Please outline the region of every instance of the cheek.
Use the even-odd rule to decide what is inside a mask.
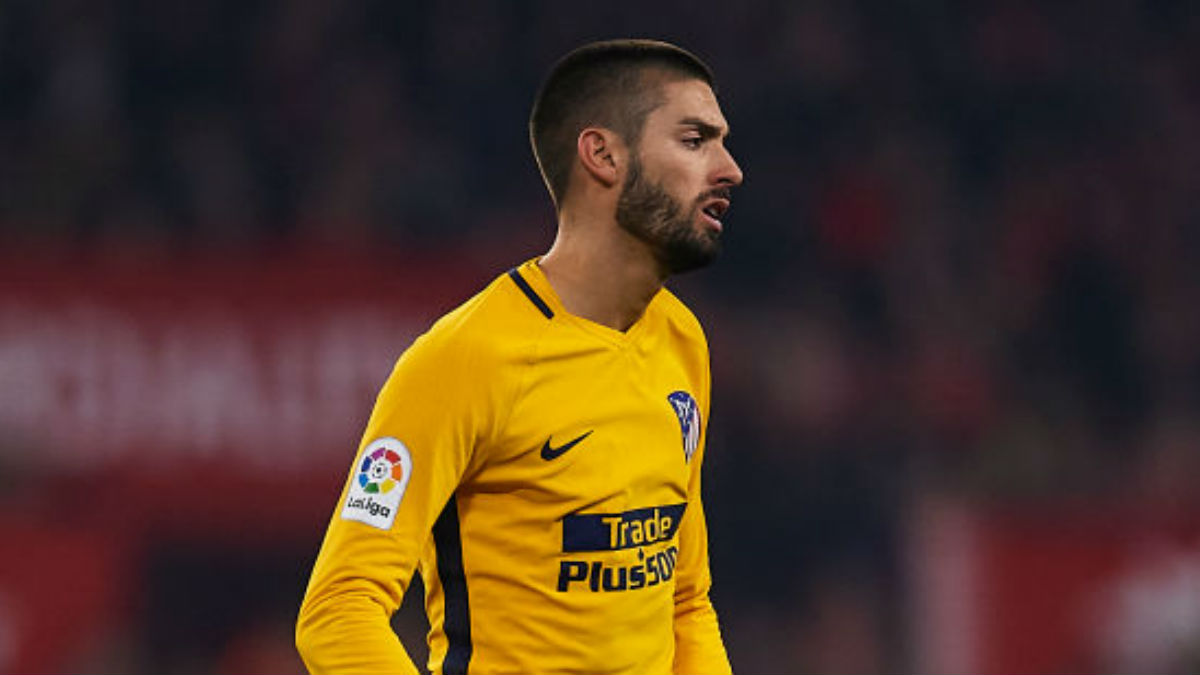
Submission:
[[[641,160],[643,174],[646,179],[659,186],[670,195],[689,207],[703,191],[705,183],[705,160],[703,151],[690,150],[673,142],[651,148],[644,148]]]
[[[673,162],[666,164],[659,183],[675,198],[687,203],[695,200],[703,183],[703,172],[696,161],[689,162],[677,157]]]

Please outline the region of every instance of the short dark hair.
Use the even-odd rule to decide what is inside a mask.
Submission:
[[[665,42],[642,39],[622,39],[590,43],[568,53],[552,69],[535,98],[529,124],[530,140],[537,163],[553,200],[558,207],[566,191],[579,133],[590,125],[612,129],[632,148],[637,147],[646,117],[664,102],[658,92],[664,82],[679,79],[700,79],[715,90],[714,78],[709,67],[689,51]]]

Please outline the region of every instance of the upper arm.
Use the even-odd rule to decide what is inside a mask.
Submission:
[[[316,561],[302,608],[298,630],[320,626],[325,634],[348,634],[346,626],[356,626],[355,635],[372,636],[368,644],[358,648],[394,657],[401,648],[387,622],[398,608],[437,518],[462,479],[482,437],[489,433],[495,405],[484,357],[462,343],[421,338],[399,359],[377,398]],[[323,636],[312,643],[330,646],[314,648],[338,667],[371,665],[339,660],[342,650],[347,658],[357,657]],[[382,660],[371,663],[383,667],[393,662]]]

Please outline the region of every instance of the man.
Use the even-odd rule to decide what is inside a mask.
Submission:
[[[741,171],[723,144],[729,128],[718,106],[709,69],[687,51],[658,41],[626,40],[589,44],[565,56],[553,69],[536,99],[530,123],[532,147],[558,212],[558,236],[549,252],[514,269],[436,323],[403,354],[383,387],[312,574],[297,626],[297,646],[311,672],[417,672],[388,624],[417,568],[426,584],[432,673],[726,673],[730,669],[712,606],[700,478],[710,391],[707,345],[697,320],[662,284],[672,274],[700,267],[716,256],[731,188],[742,182]]]

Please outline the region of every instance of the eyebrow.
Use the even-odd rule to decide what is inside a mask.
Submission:
[[[685,117],[678,123],[682,126],[688,126],[695,127],[699,132],[702,138],[709,139],[723,136],[728,138],[730,131],[707,122],[697,117]]]

